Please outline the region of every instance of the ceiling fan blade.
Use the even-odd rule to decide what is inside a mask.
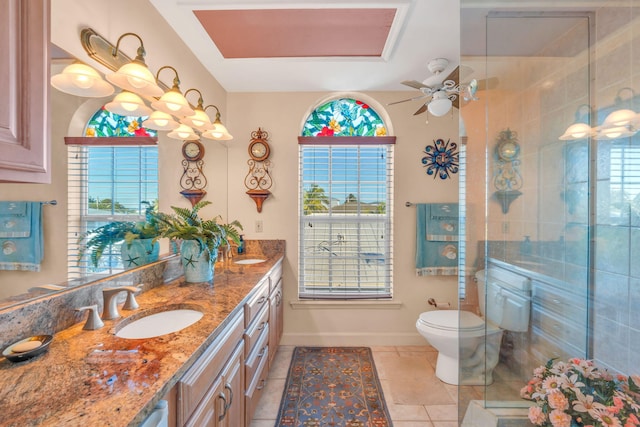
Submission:
[[[417,89],[428,88],[428,86],[418,81],[414,80],[410,80],[408,81],[402,81],[401,83],[407,86]]]
[[[427,112],[427,104],[423,104],[414,114],[414,116],[417,115],[424,113],[426,110]]]
[[[459,66],[457,66],[443,81],[451,80],[455,82],[457,85],[459,82]]]
[[[397,104],[405,102],[417,100],[423,98],[430,96],[428,95],[421,95],[411,98],[402,100],[389,103],[385,104],[388,106]]]

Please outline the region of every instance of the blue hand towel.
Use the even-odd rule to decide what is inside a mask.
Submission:
[[[431,215],[432,204],[416,204],[416,258],[415,263],[417,276],[434,275],[456,275],[458,272],[458,265],[457,242],[452,241],[451,235],[446,236],[447,240],[438,241],[432,240],[427,240],[427,229]],[[438,208],[436,205],[436,213]]]
[[[14,222],[11,226],[0,233],[0,270],[9,270],[40,271],[40,265],[43,258],[43,240],[41,210],[42,202],[0,202],[0,225]],[[25,206],[26,210],[17,209],[24,214],[15,215],[16,209],[10,209],[11,205],[16,206]]]

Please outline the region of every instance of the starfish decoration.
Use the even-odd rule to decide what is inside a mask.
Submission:
[[[457,173],[459,169],[459,154],[456,150],[457,144],[449,140],[445,143],[442,139],[435,140],[433,145],[426,146],[424,153],[428,155],[422,158],[422,164],[427,168],[426,173],[430,175],[438,176],[442,179],[450,178],[450,173]]]
[[[128,259],[126,260],[128,268],[129,267],[133,265],[138,266],[139,266],[138,262],[136,261],[141,257],[133,257],[130,255],[128,255]]]
[[[199,262],[195,259],[194,259],[193,255],[191,255],[187,258],[188,257],[184,257],[185,263],[185,268],[189,266],[192,266],[194,269],[195,267],[195,263]]]

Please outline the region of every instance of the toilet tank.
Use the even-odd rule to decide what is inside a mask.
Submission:
[[[531,279],[505,269],[491,266],[488,270],[481,270],[476,273],[480,311],[487,321],[505,330],[524,332],[528,330],[530,317],[531,287]]]

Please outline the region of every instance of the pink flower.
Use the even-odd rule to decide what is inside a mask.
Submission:
[[[600,421],[604,427],[623,427],[619,419],[606,409],[598,409],[593,416],[595,420]]]
[[[558,391],[560,388],[562,382],[562,378],[558,376],[550,376],[543,381],[542,386],[548,394],[554,391]]]
[[[531,406],[528,411],[528,417],[531,422],[535,425],[542,425],[546,420],[546,416],[540,407],[536,406]]]
[[[547,399],[551,408],[561,410],[566,410],[569,406],[569,401],[560,391],[556,391],[549,394]]]
[[[549,418],[551,422],[553,427],[571,427],[571,416],[561,410],[555,409],[549,414]]]
[[[572,403],[574,411],[581,412],[588,412],[594,418],[597,409],[604,410],[606,406],[598,402],[594,402],[594,395],[585,395],[579,391],[576,391],[576,396],[577,400]]]

